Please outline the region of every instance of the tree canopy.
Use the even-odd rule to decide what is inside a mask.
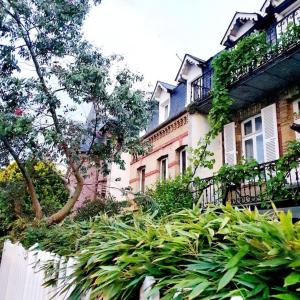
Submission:
[[[0,0],[0,165],[5,166],[13,159],[20,169],[30,195],[36,218],[41,219],[43,214],[36,188],[25,163],[28,158],[43,160],[47,159],[55,163],[64,163],[76,180],[76,187],[62,208],[47,218],[49,223],[60,222],[71,211],[82,191],[85,168],[80,155],[80,144],[84,136],[89,138],[89,146],[86,159],[92,163],[101,160],[104,168],[115,162],[122,166],[121,152],[143,153],[143,148],[139,140],[139,133],[145,127],[152,108],[152,101],[146,101],[144,92],[135,88],[135,84],[142,80],[141,76],[123,68],[118,68],[117,74],[112,71],[112,67],[122,58],[118,56],[105,56],[96,48],[83,38],[82,27],[85,19],[91,7],[102,1],[74,0]],[[94,116],[88,127],[70,117],[70,113],[83,104],[90,104],[94,111]],[[105,143],[97,143],[100,127],[109,137]]]

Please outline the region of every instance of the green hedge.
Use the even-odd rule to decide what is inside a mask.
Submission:
[[[197,209],[183,211],[166,218],[156,221],[145,215],[135,216],[129,223],[117,218],[100,219],[89,236],[89,241],[78,257],[78,263],[73,277],[75,288],[72,294],[73,299],[79,299],[80,294],[91,289],[93,299],[103,296],[107,299],[138,299],[137,293],[146,276],[155,276],[156,284],[152,291],[159,289],[163,300],[172,299],[229,299],[234,295],[239,295],[246,299],[299,299],[300,283],[300,223],[292,223],[291,214],[280,213],[275,219],[267,215],[261,215],[256,211],[238,211],[231,207],[209,209],[204,212]]]

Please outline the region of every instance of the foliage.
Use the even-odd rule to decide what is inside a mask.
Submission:
[[[181,175],[174,177],[176,178],[160,181],[158,181],[154,187],[148,189],[145,194],[137,195],[135,201],[141,206],[143,210],[151,213],[155,212],[158,217],[171,214],[179,211],[185,208],[193,208],[193,196],[192,192],[187,188],[191,180],[191,174],[189,170],[185,175]]]
[[[118,65],[122,58],[116,55],[106,57],[83,38],[82,29],[83,23],[91,7],[102,1],[96,0],[55,0],[51,1],[39,0],[0,0],[0,167],[12,160],[16,161],[20,169],[30,195],[36,218],[40,219],[46,214],[49,223],[60,222],[69,214],[79,197],[83,188],[83,180],[88,166],[100,163],[106,173],[113,162],[125,167],[120,154],[126,152],[142,154],[144,150],[139,139],[140,130],[146,127],[149,115],[152,109],[152,101],[145,101],[144,92],[136,88],[143,78]],[[37,189],[27,169],[25,163],[31,155],[41,160],[49,160],[54,163],[64,163],[77,182],[74,191],[61,209],[52,213],[44,211],[41,207]],[[74,119],[74,113],[81,104],[87,104],[93,108],[93,117],[88,126]],[[82,140],[88,149],[85,164],[81,161],[79,148]],[[26,68],[30,67],[33,72],[26,72]]]
[[[208,162],[211,158],[211,153],[207,150],[212,141],[223,129],[224,125],[228,124],[231,120],[231,108],[234,103],[229,94],[229,86],[241,78],[241,77],[262,65],[266,58],[280,54],[282,50],[287,49],[300,39],[300,26],[291,24],[287,28],[286,32],[282,34],[278,42],[274,45],[267,40],[266,32],[255,32],[243,38],[232,48],[220,52],[212,62],[213,73],[211,94],[212,98],[212,106],[208,115],[208,119],[211,126],[211,130],[206,135],[198,144],[198,148],[194,150],[195,153],[192,161],[195,171],[199,168],[203,167],[207,167],[211,168],[215,161]],[[190,113],[197,111],[197,103],[193,103],[189,108]]]
[[[31,222],[27,219],[19,219],[14,222],[11,231],[7,237],[13,241],[21,242],[25,248],[29,248],[35,245],[40,249],[49,251],[64,256],[73,256],[78,250],[83,248],[88,240],[87,235],[91,227],[91,223],[87,221],[85,222],[74,222],[72,219],[68,218],[61,224],[50,226],[43,221],[37,221]],[[85,242],[81,239],[85,236]]]
[[[128,201],[117,201],[115,198],[111,197],[107,197],[109,198],[97,199],[94,201],[89,200],[83,203],[83,205],[77,209],[74,218],[75,221],[80,221],[89,220],[89,219],[104,213],[108,215],[108,216],[112,216],[116,214],[120,214],[124,208],[129,206],[129,205]]]
[[[275,219],[267,215],[262,215],[257,211],[244,210],[240,211],[228,206],[202,211],[198,209],[184,211],[156,221],[144,215],[135,215],[131,225],[118,218],[110,219],[102,218],[97,225],[97,229],[89,234],[87,246],[78,255],[78,263],[72,276],[72,283],[75,287],[71,294],[71,299],[79,299],[79,295],[90,290],[92,300],[103,296],[107,299],[136,299],[138,290],[146,276],[152,276],[157,280],[151,292],[159,290],[163,299],[228,299],[235,295],[239,295],[246,299],[298,299],[299,284],[300,222],[293,224],[291,214],[280,212]]]
[[[23,177],[16,163],[12,163],[6,167],[0,170],[0,235],[5,234],[9,229],[12,222],[18,218],[33,218],[34,216],[31,205],[31,201],[24,182]],[[61,174],[53,164],[48,162],[30,160],[25,163],[36,186],[36,190],[41,203],[41,205],[45,213],[50,214],[61,208],[68,198],[69,192],[61,178]]]
[[[296,25],[290,25],[280,38],[279,42],[275,45],[271,43],[267,40],[266,32],[255,32],[243,38],[232,48],[226,51],[222,51],[212,62],[214,73],[213,71],[212,99],[212,107],[209,113],[209,121],[212,127],[213,136],[215,136],[222,130],[224,125],[229,123],[231,115],[230,108],[233,102],[229,95],[229,89],[230,85],[244,75],[258,67],[262,64],[267,57],[280,53],[281,49],[286,49],[291,46],[294,42],[300,38],[300,26]]]
[[[288,200],[299,201],[299,196],[297,190],[287,182],[290,178],[290,172],[297,169],[299,164],[298,162],[300,157],[300,141],[291,141],[285,154],[280,159],[266,167],[266,170],[260,168],[260,165],[254,160],[243,160],[239,163],[235,165],[223,165],[217,173],[215,174],[214,181],[216,185],[221,187],[219,191],[219,198],[226,200],[227,195],[230,190],[234,190],[249,181],[255,180],[257,186],[260,186],[259,192],[259,196],[262,206],[271,206],[271,202],[285,201]],[[203,190],[207,185],[203,184],[200,178],[197,187],[199,191]]]

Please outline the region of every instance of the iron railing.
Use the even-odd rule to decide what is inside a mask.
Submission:
[[[263,57],[253,61],[251,64],[247,64],[246,66],[242,66],[236,70],[232,77],[231,85],[254,72],[263,66],[270,63],[276,59],[280,56],[288,51],[292,48],[300,44],[300,39],[292,39],[288,45],[283,45],[281,40],[281,36],[286,32],[290,24],[300,26],[300,7],[298,7],[288,15],[280,21],[273,24],[266,30],[267,36],[267,41],[270,45],[270,51]],[[191,97],[192,101],[201,102],[205,100],[209,97],[212,86],[212,80],[213,70],[207,72],[195,80],[192,84],[192,93]]]
[[[197,101],[203,100],[209,97],[212,86],[212,78],[213,72],[214,71],[210,70],[206,72],[201,76],[194,81],[192,82],[191,99],[195,101],[199,100]]]
[[[289,162],[286,171],[278,170],[278,165],[276,161],[260,164],[254,167],[253,172],[243,171],[245,172],[238,176],[243,179],[237,182],[233,182],[224,180],[221,184],[217,177],[212,177],[203,179],[205,188],[199,191],[195,190],[195,199],[200,203],[201,207],[206,207],[209,205],[220,205],[229,202],[234,206],[258,206],[263,207],[271,203],[270,201],[276,202],[284,205],[290,203],[294,203],[300,200],[300,157],[298,160]],[[267,183],[279,173],[277,172],[281,172],[280,177],[276,176],[280,183],[276,183],[277,190],[275,190],[270,193],[270,189],[266,190]]]

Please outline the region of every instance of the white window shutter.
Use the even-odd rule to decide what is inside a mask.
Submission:
[[[225,163],[231,165],[237,164],[236,163],[236,159],[237,161],[236,154],[236,144],[235,127],[235,123],[233,122],[224,126],[224,149]]]
[[[279,148],[278,139],[277,120],[276,109],[276,105],[275,103],[266,107],[261,110],[262,120],[262,125],[264,137],[264,152],[265,162],[276,160],[279,158]]]

